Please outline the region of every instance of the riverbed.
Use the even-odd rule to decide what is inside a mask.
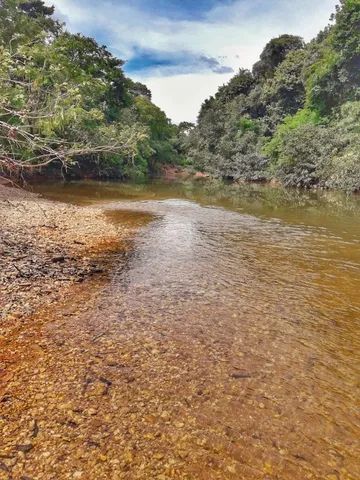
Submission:
[[[4,450],[11,456],[17,444],[16,461],[1,460],[5,479],[11,468],[12,478],[53,479],[71,478],[96,479],[261,479],[302,480],[307,479],[358,480],[360,476],[359,454],[360,292],[360,199],[331,192],[301,192],[261,186],[227,186],[186,182],[169,183],[157,181],[142,185],[88,182],[43,186],[37,189],[48,199],[80,205],[102,206],[111,222],[137,231],[125,261],[115,255],[109,279],[93,288],[83,288],[57,311],[42,314],[40,323],[24,332],[28,344],[36,343],[36,355],[23,355],[23,362],[10,381],[4,414],[9,420],[6,432],[12,440]]]

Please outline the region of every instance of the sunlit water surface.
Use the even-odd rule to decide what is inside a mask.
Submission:
[[[188,365],[173,378],[174,370],[162,365],[162,378],[157,378],[155,370],[153,383],[167,386],[169,399],[173,388],[179,401],[195,385],[207,392],[207,400],[193,410],[198,428],[218,446],[217,455],[228,462],[224,474],[215,464],[208,470],[195,463],[186,467],[195,478],[258,478],[291,479],[319,478],[356,480],[360,478],[359,458],[360,288],[360,199],[335,193],[309,193],[257,186],[226,187],[218,185],[155,182],[144,185],[84,182],[57,186],[44,186],[39,189],[50,198],[82,204],[106,202],[109,218],[115,222],[141,226],[125,268],[116,268],[98,312],[94,312],[94,321],[108,322],[115,337],[118,331],[131,337],[152,338],[165,345],[168,337],[178,342],[178,363]]]

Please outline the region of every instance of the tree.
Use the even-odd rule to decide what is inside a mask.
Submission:
[[[242,94],[244,95],[248,95],[254,84],[254,78],[252,74],[249,70],[244,69],[240,69],[237,75],[236,75],[224,86],[220,87],[215,97],[217,99],[221,102],[225,103],[230,101]]]
[[[55,10],[54,6],[46,6],[42,0],[36,0],[32,1],[28,1],[20,3],[19,4],[18,8],[32,18],[35,19],[50,17],[54,14],[54,10]]]
[[[287,185],[309,187],[316,185],[341,188],[347,191],[360,190],[359,124],[360,120],[357,114],[360,97],[360,0],[341,0],[333,18],[334,24],[328,26],[307,46],[299,36],[285,35],[272,39],[265,47],[258,62],[254,65],[253,72],[242,70],[225,85],[219,88],[218,92],[203,103],[196,127],[192,129],[187,143],[188,153],[195,166],[221,177],[246,180],[263,180],[274,175]]]
[[[184,122],[180,122],[178,126],[178,131],[182,133],[189,134],[194,127],[195,129],[195,124],[191,122],[183,121]]]
[[[16,59],[7,52],[2,51],[0,57],[1,62],[0,71],[0,171],[7,176],[17,176],[24,172],[56,163],[67,169],[85,157],[96,159],[117,155],[131,159],[136,156],[139,142],[144,141],[147,137],[145,128],[120,128],[118,124],[106,125],[103,116],[94,110],[81,110],[76,104],[77,91],[71,88],[61,92],[61,89],[37,85],[37,78],[31,80],[31,75],[27,76],[24,71],[19,70]],[[4,70],[12,72],[14,77],[3,78]],[[69,121],[71,125],[71,133],[66,134]],[[68,104],[74,105],[73,109],[65,109]]]
[[[38,40],[39,37],[52,37],[57,35],[61,30],[61,24],[51,17],[55,8],[45,6],[44,2],[40,0],[31,1],[15,0],[0,0],[0,45],[15,52],[18,46],[28,44]]]
[[[277,67],[284,61],[289,52],[296,50],[303,49],[304,47],[304,40],[300,37],[286,34],[279,37],[272,39],[265,47],[260,56],[260,60],[253,66],[253,73],[256,78],[269,78],[273,76]]]
[[[332,109],[349,100],[357,101],[360,97],[360,2],[356,0],[341,0],[334,16],[335,24],[328,28],[324,37],[313,46],[314,51],[313,58],[306,70],[307,103],[310,108],[316,109],[323,115],[329,115]]]
[[[111,54],[106,47],[98,44],[94,39],[78,34],[71,34],[52,18],[54,9],[47,6],[41,1],[0,0],[0,168],[4,174],[13,174],[53,165],[82,174],[109,175],[117,177],[145,175],[156,162],[177,161],[177,153],[173,147],[172,140],[176,129],[161,110],[151,103],[151,93],[146,86],[126,78],[122,69],[124,62]]]
[[[156,164],[173,163],[176,161],[176,151],[173,143],[175,139],[177,131],[176,127],[172,125],[170,121],[162,110],[151,102],[149,99],[143,96],[139,96],[135,98],[135,104],[137,109],[139,122],[148,126],[150,132],[149,143],[153,153],[150,159],[152,168],[156,168]]]
[[[148,87],[140,82],[134,82],[130,79],[127,79],[127,85],[131,94],[135,97],[139,96],[143,96],[149,99],[150,101],[152,98],[152,94]]]

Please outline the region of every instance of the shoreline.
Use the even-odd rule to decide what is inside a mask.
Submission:
[[[158,209],[152,210],[151,219],[166,215],[134,238],[139,227],[149,220],[141,205],[101,203],[89,208],[37,200],[23,191],[13,191],[25,197],[10,199],[7,223],[40,243],[38,252],[26,251],[29,261],[45,254],[47,271],[76,267],[74,262],[90,258],[90,244],[94,249],[93,261],[102,272],[85,275],[83,280],[58,285],[59,298],[31,315],[8,323],[6,333],[0,340],[0,478],[18,480],[97,479],[226,480],[280,478],[295,480],[356,476],[357,466],[352,419],[343,412],[354,411],[356,401],[351,393],[356,376],[356,322],[358,279],[349,259],[358,264],[355,251],[349,258],[343,251],[344,242],[323,228],[308,230],[309,220],[299,229],[273,222],[253,222],[247,217],[199,205],[193,211],[186,202],[160,204],[165,192],[161,190],[152,198],[160,200]],[[79,254],[60,262],[49,262],[56,246]],[[48,216],[27,232],[28,223],[37,220],[28,213],[42,210]],[[111,254],[98,242],[113,235],[117,238]],[[332,263],[333,256],[323,258],[324,247],[336,253],[344,272]],[[353,308],[343,317],[335,303],[338,299]],[[336,445],[338,453],[329,467],[329,443]],[[319,293],[316,318],[309,293]],[[341,372],[345,388],[340,391],[338,373]],[[51,217],[61,228],[49,228]],[[336,362],[340,370],[323,368]],[[354,362],[348,363],[349,351],[354,352]],[[40,242],[49,243],[49,253]],[[356,238],[349,243],[357,250]],[[318,226],[328,225],[322,218]]]
[[[114,254],[127,251],[132,229],[112,222],[107,216],[103,207],[95,206],[77,206],[44,199],[40,195],[18,189],[0,185],[0,222],[1,226],[0,245],[0,338],[26,318],[34,316],[39,310],[63,301],[71,292],[74,286],[82,284],[92,278],[101,278],[107,275]]]

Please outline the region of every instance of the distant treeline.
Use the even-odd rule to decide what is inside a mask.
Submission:
[[[180,159],[176,146],[178,130],[160,109],[151,102],[151,93],[146,86],[132,81],[123,74],[123,61],[114,57],[106,48],[90,38],[77,34],[71,34],[53,17],[54,7],[48,7],[40,0],[29,1],[19,0],[0,0],[0,175],[22,175],[32,171],[41,169],[46,172],[70,174],[105,177],[143,177],[165,163],[178,163]]]
[[[348,191],[360,191],[360,0],[342,0],[329,24],[314,40],[306,45],[300,37],[284,35],[269,41],[252,71],[242,70],[213,96],[203,103],[198,119],[198,124],[182,136],[181,144],[196,167],[220,177],[241,181],[265,181],[276,178],[288,186],[338,188]]]

